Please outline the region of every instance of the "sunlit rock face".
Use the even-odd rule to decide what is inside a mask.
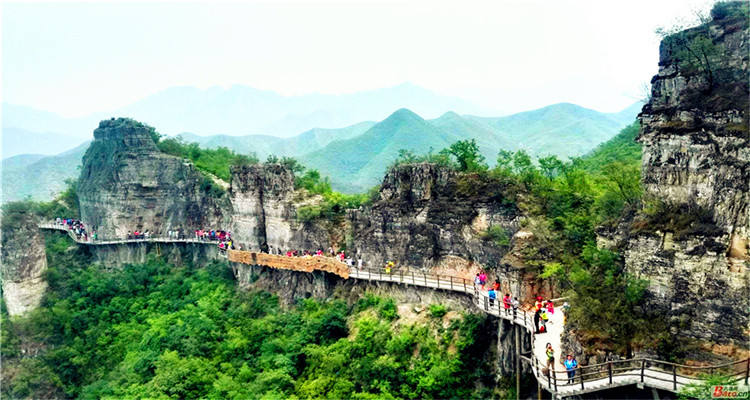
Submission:
[[[37,228],[37,221],[30,215],[26,215],[18,223],[2,232],[2,282],[3,298],[10,316],[21,315],[38,307],[48,286],[45,277],[47,266],[43,235]]]
[[[179,158],[161,153],[152,139],[149,127],[131,119],[121,118],[102,121],[94,133],[94,140],[84,155],[78,190],[81,218],[90,230],[97,230],[100,238],[124,238],[128,231],[139,230],[165,235],[167,231],[179,229],[185,234],[198,229],[224,229],[228,222],[226,215],[231,214],[231,206],[225,198],[219,198],[206,190],[205,179],[191,164]]]
[[[294,173],[285,166],[278,164],[253,165],[233,167],[230,196],[233,207],[232,222],[232,232],[247,249],[258,250],[275,254],[284,253],[289,250],[308,250],[327,249],[330,245],[329,235],[322,226],[322,222],[302,223],[297,219],[297,208],[302,205],[295,201]]]
[[[750,276],[747,271],[750,254],[750,144],[748,89],[748,19],[737,14],[741,1],[712,12],[714,18],[710,23],[682,32],[689,44],[699,37],[710,38],[713,54],[703,66],[690,62],[690,57],[674,36],[661,43],[659,72],[652,80],[652,99],[643,107],[639,140],[643,145],[642,179],[648,208],[657,200],[663,202],[651,215],[620,231],[627,270],[650,281],[651,300],[671,317],[673,332],[691,337],[748,346],[748,310],[750,306]]]

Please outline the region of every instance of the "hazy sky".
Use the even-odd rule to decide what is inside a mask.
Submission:
[[[53,111],[69,117],[122,107],[168,87],[189,85],[201,88],[243,84],[292,96],[312,92],[339,94],[390,86],[408,81],[443,94],[458,96],[501,112],[514,112],[565,101],[604,111],[617,111],[634,102],[642,86],[657,72],[658,41],[653,32],[657,26],[667,25],[704,2],[672,1],[607,1],[582,2],[540,1],[447,2],[221,3],[3,3],[2,8],[2,101]]]

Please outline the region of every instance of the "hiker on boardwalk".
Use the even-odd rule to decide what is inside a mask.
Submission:
[[[489,306],[493,308],[494,304],[496,297],[496,293],[494,289],[490,288],[488,292],[489,302]]]
[[[512,303],[514,316],[517,315],[517,312],[520,306],[520,302],[519,302],[517,297],[514,297]]]
[[[484,290],[484,287],[486,283],[487,277],[485,272],[483,271],[482,270],[480,274],[479,274],[481,289]]]
[[[550,371],[554,373],[554,350],[552,347],[551,343],[547,343],[545,353],[547,360],[546,368]]]
[[[512,307],[512,301],[510,297],[510,294],[506,293],[503,299],[503,303],[506,315],[509,315],[511,307]]]
[[[537,334],[540,333],[539,326],[541,309],[536,309],[534,314],[533,321],[534,322],[535,332],[533,332]]]
[[[563,322],[565,325],[567,317],[570,308],[570,304],[566,302],[564,302],[563,306],[562,304],[563,318]]]
[[[475,289],[480,287],[481,285],[481,280],[480,275],[481,274],[477,273],[474,279],[475,287]]]
[[[394,266],[394,262],[392,261],[387,261],[385,265],[385,273],[387,274],[391,274],[392,268]]]
[[[541,327],[541,331],[546,332],[547,332],[547,328],[546,326],[549,321],[549,316],[546,311],[547,310],[541,309],[540,312]]]
[[[574,378],[576,370],[578,366],[577,360],[576,360],[574,356],[569,354],[564,362],[564,365],[566,369],[568,377],[568,379],[567,383],[571,384],[574,383]]]
[[[549,298],[546,303],[546,309],[550,316],[554,314],[554,304],[551,299],[550,301]]]
[[[534,307],[534,311],[537,311],[543,309],[544,306],[542,302],[542,297],[540,296],[536,296],[536,299]]]

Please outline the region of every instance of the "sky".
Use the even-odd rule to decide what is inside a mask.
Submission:
[[[242,84],[287,95],[311,93],[344,94],[410,82],[441,94],[457,96],[504,115],[565,101],[606,112],[619,111],[643,96],[642,88],[657,71],[659,41],[653,31],[691,14],[691,10],[707,7],[705,2],[675,1],[496,1],[488,2],[317,2],[147,3],[7,3],[2,3],[2,101],[74,117],[120,108],[166,88],[177,86],[209,87]]]

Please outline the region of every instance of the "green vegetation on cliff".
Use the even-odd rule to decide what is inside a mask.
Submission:
[[[42,307],[24,317],[11,320],[3,313],[2,334],[3,379],[2,397],[161,398],[461,398],[488,397],[490,391],[482,386],[494,382],[483,355],[494,337],[484,315],[447,316],[438,309],[418,322],[400,319],[394,301],[367,294],[352,308],[340,300],[303,300],[291,307],[282,307],[276,297],[264,292],[244,292],[237,289],[227,263],[215,262],[201,269],[190,265],[172,266],[155,257],[140,265],[125,265],[122,270],[104,271],[90,264],[91,256],[85,247],[69,249],[72,243],[65,235],[51,234],[47,237],[50,288]],[[34,349],[35,357],[25,352]]]
[[[632,213],[640,208],[642,192],[640,184],[641,146],[634,141],[640,127],[635,122],[587,156],[565,162],[552,155],[535,160],[525,151],[500,151],[494,169],[486,165],[475,141],[460,141],[437,153],[417,155],[407,150],[401,151],[396,163],[432,162],[458,172],[457,191],[460,195],[491,198],[492,193],[500,193],[505,206],[517,209],[524,216],[520,225],[534,235],[531,242],[512,251],[520,255],[526,268],[535,269],[539,277],[552,279],[564,294],[575,297],[568,322],[587,337],[597,338],[595,346],[604,346],[624,355],[630,354],[635,343],[648,345],[653,338],[666,339],[662,320],[639,305],[645,294],[645,283],[625,274],[623,261],[616,252],[596,247],[596,229],[615,224],[624,213]],[[511,246],[511,240],[504,230],[493,227],[479,234],[482,238],[500,247]]]
[[[188,143],[179,138],[169,138],[163,139],[159,134],[154,131],[154,139],[159,149],[164,153],[187,159],[193,162],[196,168],[201,172],[211,174],[227,182],[231,180],[230,165],[244,165],[257,163],[258,161],[254,154],[246,155],[238,154],[231,150],[225,147],[219,147],[216,149],[211,149],[201,148],[198,143]]]

